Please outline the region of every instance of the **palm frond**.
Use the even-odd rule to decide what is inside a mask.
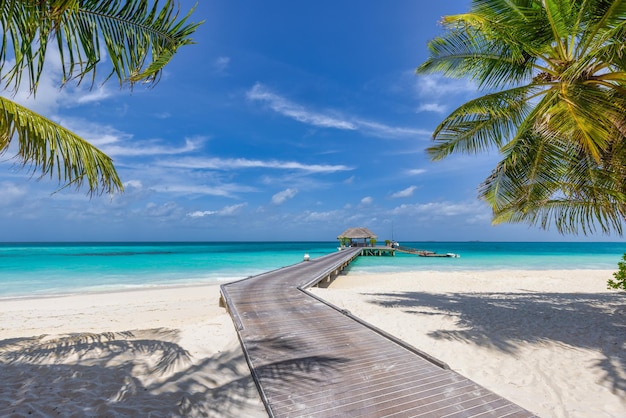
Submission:
[[[578,199],[568,198],[557,198],[544,201],[540,204],[531,201],[521,202],[516,205],[512,205],[494,213],[493,224],[506,223],[522,223],[540,227],[547,230],[553,225],[560,234],[575,235],[579,234],[592,235],[599,231],[608,235],[612,233],[622,234],[624,225],[624,210],[617,211],[613,205],[615,200],[604,199],[600,201],[590,201],[586,195]],[[599,195],[606,190],[596,188],[593,192],[594,195]]]
[[[554,143],[540,141],[536,135],[527,131],[522,135],[518,136],[515,141],[508,144],[505,157],[496,167],[489,178],[482,184],[479,196],[489,202],[496,213],[522,199],[529,199],[543,201],[549,198],[552,193],[552,189],[550,185],[556,183],[562,176],[562,169],[559,163],[559,158],[562,154],[562,150]]]
[[[0,53],[0,70],[4,70],[11,52],[15,55],[14,63],[4,75],[4,83],[15,88],[20,85],[23,72],[27,71],[31,90],[36,91],[37,83],[43,69],[43,60],[49,45],[49,39],[55,39],[63,66],[62,71],[63,83],[75,78],[79,83],[90,75],[92,84],[96,77],[96,68],[103,65],[103,46],[109,58],[111,68],[106,80],[115,74],[121,84],[142,81],[157,82],[162,69],[179,47],[192,43],[190,36],[201,23],[188,23],[193,9],[179,19],[176,3],[172,0],[165,0],[161,8],[159,1],[137,0],[82,0],[22,1],[8,0],[0,10],[0,21],[6,34]]]
[[[467,76],[476,81],[480,88],[486,85],[493,86],[498,86],[504,83],[517,82],[521,83],[529,80],[533,62],[528,60],[527,56],[517,49],[501,43],[494,42],[478,33],[471,30],[457,30],[450,32],[447,36],[434,39],[428,45],[430,52],[430,57],[415,70],[417,74],[440,72],[449,77],[463,77]]]
[[[480,197],[490,203],[494,214],[493,223],[514,222],[522,222],[548,229],[553,224],[560,233],[575,234],[579,233],[590,234],[599,229],[604,233],[616,232],[621,235],[625,213],[624,173],[613,169],[608,169],[606,164],[597,164],[595,160],[589,157],[581,147],[570,141],[547,140],[536,135],[529,135],[519,139],[489,177],[480,187]]]
[[[460,106],[438,126],[433,137],[435,144],[427,150],[433,159],[439,159],[455,152],[479,152],[498,145],[504,158],[480,187],[480,197],[491,204],[495,222],[523,222],[547,228],[553,224],[561,233],[590,233],[598,229],[606,233],[613,231],[621,234],[626,211],[626,2],[620,0],[473,0],[470,13],[444,18],[445,34],[429,43],[430,57],[416,72],[441,72],[446,75],[474,79],[486,90],[505,89],[499,93],[491,93]]]
[[[550,48],[554,39],[550,31],[546,15],[534,1],[482,0],[473,2],[472,10],[467,14],[448,16],[443,19],[443,24],[447,32],[442,36],[436,38],[429,43],[430,56],[417,70],[417,74],[437,71],[453,77],[468,77],[476,81],[482,87],[496,88],[527,83],[532,77],[532,70]]]
[[[575,45],[570,36],[572,29],[576,27],[578,16],[575,5],[571,1],[565,0],[544,1],[544,6],[546,21],[553,35],[553,47],[558,57],[564,62],[568,62],[572,55],[572,51]]]
[[[581,25],[582,30],[578,33],[579,39],[577,56],[582,56],[593,53],[608,43],[615,44],[614,40],[618,40],[617,44],[621,44],[623,50],[624,45],[624,32],[626,29],[626,2],[618,0],[609,1],[603,0],[587,0],[580,4],[581,8],[580,12],[581,20],[585,24]]]
[[[577,84],[572,84],[557,91],[558,99],[550,106],[545,109],[547,117],[543,119],[544,123],[537,124],[536,128],[539,134],[547,138],[566,138],[579,144],[587,155],[599,162],[608,146],[614,138],[615,130],[615,121],[623,119],[624,110],[611,92],[593,85]]]
[[[91,144],[64,128],[49,120],[10,100],[0,96],[0,153],[7,153],[11,140],[16,139],[18,144],[16,158],[23,166],[28,167],[34,172],[41,171],[41,177],[56,177],[60,185],[79,187],[86,183],[91,194],[96,193],[110,193],[123,190],[122,184],[110,158]]]
[[[453,111],[435,130],[433,137],[436,144],[426,150],[434,160],[441,159],[454,152],[469,153],[476,153],[487,150],[493,147],[500,147],[514,136],[516,130],[528,115],[532,108],[529,98],[541,92],[545,87],[530,85],[486,95],[470,101]]]

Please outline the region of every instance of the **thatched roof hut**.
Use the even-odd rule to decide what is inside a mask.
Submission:
[[[376,239],[378,236],[368,229],[363,227],[357,228],[349,228],[337,237],[338,240],[342,241],[345,239],[349,240],[349,245],[352,246],[367,245],[371,239]],[[363,241],[362,243],[359,243],[359,239]]]

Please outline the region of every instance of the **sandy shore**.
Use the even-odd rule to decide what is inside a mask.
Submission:
[[[34,299],[0,300],[0,416],[30,417],[71,416],[115,417],[119,416],[166,417],[191,416],[236,417],[267,417],[250,375],[231,320],[226,311],[218,306],[219,286],[200,286]]]
[[[543,417],[626,417],[626,295],[605,290],[611,271],[477,271],[448,273],[424,272],[367,275],[351,273],[337,279],[329,289],[313,289],[321,296],[449,364],[454,369]],[[142,416],[161,417],[194,416],[239,417],[266,416],[241,351],[231,319],[218,304],[219,286],[199,286],[60,297],[0,301],[0,416]]]
[[[626,417],[626,294],[608,291],[605,284],[612,271],[513,271],[421,272],[384,274],[348,274],[339,278],[327,289],[312,289],[321,297],[445,362],[453,369],[542,417]]]

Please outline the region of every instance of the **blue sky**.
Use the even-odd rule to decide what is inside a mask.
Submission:
[[[474,86],[466,81],[414,75],[414,69],[427,58],[427,42],[441,32],[439,17],[468,11],[470,1],[455,0],[331,1],[302,2],[235,0],[202,0],[194,13],[194,20],[206,21],[193,37],[196,44],[181,49],[155,88],[120,89],[115,81],[90,90],[81,85],[58,90],[58,65],[52,56],[35,99],[20,91],[15,99],[83,136],[113,157],[126,189],[123,194],[89,198],[85,191],[61,190],[53,180],[33,178],[27,171],[17,169],[9,151],[0,162],[0,224],[2,241],[102,241],[331,240],[348,227],[367,226],[383,240],[393,237],[400,241],[437,240],[549,241],[586,239],[562,236],[523,225],[491,225],[491,209],[477,199],[477,187],[497,163],[497,154],[453,157],[432,163],[424,153],[435,125],[454,108],[477,94]],[[194,5],[193,1],[182,1],[183,9]],[[598,235],[590,240],[617,239]]]

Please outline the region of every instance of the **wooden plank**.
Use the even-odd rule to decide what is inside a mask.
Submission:
[[[437,416],[532,417],[531,413],[460,375],[450,370],[404,343],[302,291],[304,287],[338,274],[361,252],[363,248],[349,248],[311,261],[307,261],[222,286],[222,295],[235,325],[253,377],[269,415],[273,417],[318,416]]]

